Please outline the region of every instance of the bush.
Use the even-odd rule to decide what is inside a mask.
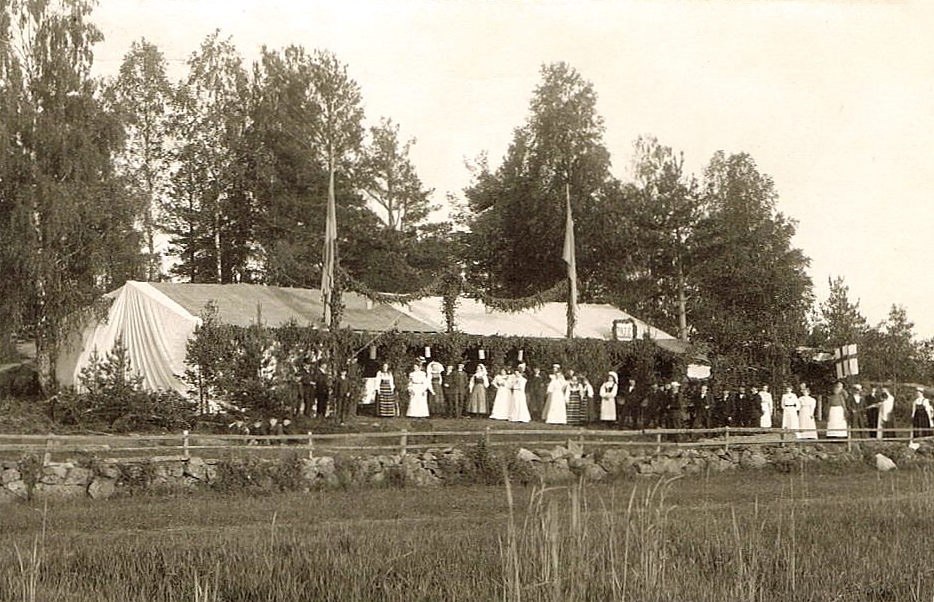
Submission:
[[[88,366],[83,369],[79,377],[80,390],[66,389],[59,394],[58,400],[63,422],[85,426],[103,424],[110,430],[125,431],[156,428],[176,430],[190,426],[193,422],[195,405],[174,391],[142,391],[143,378],[133,370],[127,349],[119,338],[113,348],[103,359],[93,351]]]

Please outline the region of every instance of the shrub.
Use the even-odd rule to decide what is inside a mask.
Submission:
[[[146,391],[142,389],[143,378],[134,371],[125,345],[118,338],[112,350],[102,359],[94,350],[87,366],[83,368],[79,377],[80,390],[65,389],[58,396],[63,422],[85,426],[104,423],[111,430],[126,431],[150,428],[176,429],[188,427],[194,419],[195,405],[174,391]]]

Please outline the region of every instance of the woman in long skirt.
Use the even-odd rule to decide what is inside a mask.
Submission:
[[[616,400],[618,389],[618,377],[616,372],[610,371],[607,379],[602,385],[600,391],[601,402],[599,420],[607,422],[615,422],[617,419],[616,404]]]
[[[829,438],[837,438],[846,437],[848,427],[845,415],[845,400],[843,394],[843,385],[840,381],[834,384],[833,394],[828,397],[828,414],[826,436]]]
[[[799,398],[794,394],[791,386],[786,386],[785,391],[781,399],[782,409],[782,428],[788,430],[797,431],[799,428],[799,413],[800,405]]]
[[[413,367],[413,371],[409,375],[408,389],[409,395],[409,404],[406,413],[406,417],[421,418],[429,418],[428,395],[429,384],[427,374],[422,368],[420,364],[416,363]]]
[[[377,415],[381,417],[394,417],[399,415],[399,411],[396,394],[393,375],[389,368],[388,364],[384,363],[381,369],[376,375],[378,404],[377,405]]]
[[[512,396],[508,381],[509,377],[506,368],[501,368],[499,372],[493,379],[493,385],[496,389],[496,392],[491,413],[489,418],[496,420],[508,420],[511,408]]]
[[[768,385],[763,385],[762,389],[758,393],[760,401],[760,428],[772,428],[773,399],[771,394],[768,389]]]
[[[567,386],[567,382],[561,372],[557,372],[551,375],[551,379],[546,391],[546,401],[543,413],[544,422],[551,424],[567,424],[567,409],[565,393]]]
[[[934,422],[934,413],[930,402],[924,395],[922,388],[918,388],[915,400],[912,405],[912,418],[913,438],[932,437],[932,422]]]
[[[531,421],[531,417],[527,402],[527,397],[525,392],[527,380],[525,377],[524,370],[517,370],[514,374],[509,383],[512,393],[512,403],[509,418],[510,422],[521,422],[526,423]]]
[[[486,392],[489,382],[485,366],[483,364],[479,364],[474,375],[470,380],[469,389],[470,393],[468,399],[466,412],[470,414],[480,414],[485,415],[487,412],[487,399]]]
[[[803,439],[816,439],[818,438],[814,416],[816,405],[816,400],[810,396],[810,392],[807,387],[802,387],[802,395],[798,397],[798,401],[800,408],[798,412],[799,422],[799,431],[796,438]]]
[[[577,425],[581,424],[583,417],[582,412],[585,393],[584,388],[580,383],[576,375],[571,377],[571,380],[566,389],[565,398],[567,413],[567,423],[570,425]]]

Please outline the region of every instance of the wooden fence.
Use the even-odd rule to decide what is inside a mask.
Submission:
[[[298,452],[310,458],[317,454],[352,453],[360,455],[416,452],[422,450],[474,444],[482,439],[488,447],[519,446],[538,448],[560,445],[594,449],[602,447],[634,447],[654,448],[657,453],[667,448],[692,448],[770,445],[804,445],[817,443],[845,445],[851,450],[854,443],[877,442],[876,429],[849,429],[845,438],[798,439],[796,433],[804,430],[745,428],[623,430],[557,429],[487,429],[479,431],[411,431],[326,434],[250,435],[212,434],[182,432],[164,435],[18,435],[0,434],[0,458],[11,459],[26,454],[41,454],[47,463],[54,456],[88,455],[153,460],[186,459],[193,455],[209,457],[236,455],[266,455],[285,452]],[[886,429],[886,442],[914,442],[913,428]]]

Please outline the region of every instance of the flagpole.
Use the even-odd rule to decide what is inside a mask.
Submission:
[[[323,305],[323,314],[325,327],[330,330],[333,326],[332,321],[332,302],[334,293],[336,253],[336,211],[333,160],[329,168],[329,178],[326,225],[323,255],[321,286]]]
[[[574,228],[571,205],[569,182],[566,182],[566,223],[563,258],[567,265],[568,277],[567,322],[567,336],[569,340],[573,339],[577,316],[577,287],[576,258]]]

